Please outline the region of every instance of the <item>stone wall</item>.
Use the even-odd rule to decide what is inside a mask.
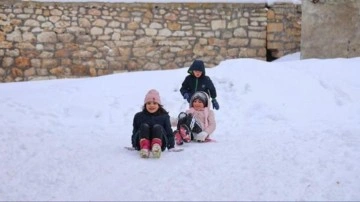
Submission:
[[[360,56],[360,0],[303,0],[302,5],[302,17],[303,19],[301,39],[301,59],[312,58],[335,58],[340,57],[345,58],[356,57]]]
[[[288,54],[300,51],[301,33],[301,16],[302,14],[301,9],[301,5],[285,4],[275,4],[269,8],[267,18],[268,18],[267,35],[267,42],[268,60],[271,60],[271,58],[278,58]]]
[[[189,66],[194,59],[203,59],[207,67],[212,67],[227,59],[234,58],[254,58],[265,60],[270,57],[279,57],[288,53],[299,51],[300,34],[298,5],[286,4],[277,4],[269,8],[264,4],[202,3],[173,3],[169,4],[147,3],[136,4],[116,3],[55,3],[25,2],[17,0],[5,0],[0,2],[0,82],[6,82],[75,77],[97,76],[119,72],[149,70],[157,70],[179,68]]]

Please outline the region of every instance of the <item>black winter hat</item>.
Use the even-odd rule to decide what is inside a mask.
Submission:
[[[190,107],[194,106],[193,105],[193,101],[197,99],[201,100],[204,104],[204,107],[208,107],[208,103],[209,97],[207,93],[203,91],[198,91],[194,93],[190,100]]]
[[[189,70],[193,71],[197,70],[198,71],[204,72],[205,70],[204,62],[201,60],[195,60],[190,67]]]

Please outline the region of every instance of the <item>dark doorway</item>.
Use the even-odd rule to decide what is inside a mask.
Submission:
[[[275,55],[278,53],[278,50],[274,49],[267,49],[266,54],[266,61],[270,62],[275,60],[279,58],[274,56]]]

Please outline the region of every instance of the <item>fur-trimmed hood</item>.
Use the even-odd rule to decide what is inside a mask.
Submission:
[[[192,96],[190,100],[189,105],[190,108],[193,107],[193,102],[195,99],[199,99],[204,103],[204,107],[212,108],[211,107],[211,102],[209,102],[210,99],[208,94],[206,92],[202,91],[199,91],[195,92]]]

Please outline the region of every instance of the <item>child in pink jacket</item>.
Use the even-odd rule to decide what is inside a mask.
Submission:
[[[181,145],[184,142],[189,142],[192,140],[199,142],[204,142],[209,140],[211,134],[215,131],[216,127],[216,123],[214,114],[213,110],[209,107],[209,97],[206,93],[202,91],[198,91],[191,97],[189,106],[191,107],[185,112],[181,112],[178,117],[177,129],[175,132],[175,141],[177,145]]]

